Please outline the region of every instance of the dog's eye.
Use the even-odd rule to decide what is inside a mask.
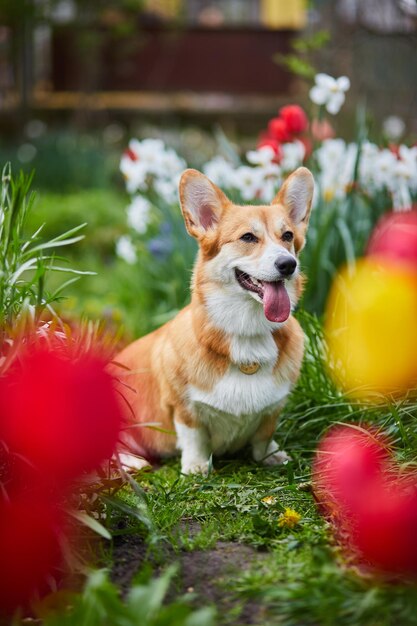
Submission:
[[[258,238],[252,233],[248,232],[241,236],[240,238],[242,241],[254,243],[258,242]]]
[[[290,242],[293,240],[294,236],[292,232],[291,231],[287,231],[283,233],[282,238],[283,241]]]

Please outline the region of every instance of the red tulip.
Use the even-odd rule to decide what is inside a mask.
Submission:
[[[402,484],[399,479],[391,480],[387,477],[379,487],[375,487],[355,513],[354,525],[352,531],[352,540],[362,559],[374,568],[384,573],[411,576],[417,576],[417,504],[416,477],[413,485],[408,488]]]
[[[292,136],[287,124],[281,117],[276,117],[271,119],[268,125],[268,132],[271,137],[280,143],[290,142],[292,140]]]
[[[300,106],[296,105],[288,105],[281,108],[279,114],[284,121],[289,132],[294,135],[297,135],[306,131],[308,127],[308,120],[306,115],[304,111]]]
[[[370,433],[349,426],[333,428],[320,444],[313,465],[313,479],[314,489],[320,503],[328,512],[343,516],[347,511],[359,505],[366,498],[368,493],[379,483],[382,471],[386,467],[389,457],[386,447]]]
[[[320,444],[313,466],[313,482],[315,494],[324,511],[330,518],[336,535],[348,555],[359,563],[385,575],[417,576],[417,475],[401,476],[390,455],[384,441],[374,435],[348,427],[339,427],[332,430]]]
[[[367,255],[369,256],[382,258],[386,261],[391,261],[407,265],[410,269],[417,270],[417,209],[406,211],[389,213],[381,218],[374,230],[369,242],[367,250]]]
[[[59,536],[62,531],[62,518],[57,508],[39,494],[35,496],[21,496],[10,502],[0,501],[0,613],[10,613],[19,606],[26,604],[36,592],[47,591],[49,579],[56,574],[62,559]]]
[[[82,473],[94,469],[105,459],[111,456],[115,447],[122,421],[121,410],[110,376],[105,370],[106,362],[100,355],[91,351],[78,357],[62,344],[52,347],[38,342],[25,350],[18,361],[0,381],[0,435],[9,450],[24,457],[46,480],[70,480]]]

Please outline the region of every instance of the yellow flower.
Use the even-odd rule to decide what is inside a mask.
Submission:
[[[383,401],[384,397],[413,388],[417,373],[416,353],[417,349],[417,283],[416,278],[407,268],[380,263],[379,259],[369,257],[360,260],[353,271],[346,268],[335,278],[327,304],[326,319],[326,332],[332,364],[331,372],[335,379],[350,394],[375,403]],[[389,304],[395,302],[395,329],[392,323],[392,313]]]
[[[276,498],[275,497],[271,495],[272,496],[267,496],[263,498],[262,499],[261,501],[267,505],[271,505],[275,504],[276,500]]]
[[[302,516],[294,510],[287,507],[284,512],[280,516],[278,522],[278,526],[283,527],[290,528],[294,528],[300,521]]]

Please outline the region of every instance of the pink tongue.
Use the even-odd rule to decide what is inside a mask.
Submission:
[[[286,289],[283,282],[264,282],[264,289],[263,302],[265,315],[268,320],[274,322],[283,322],[288,319],[291,311],[291,303]]]

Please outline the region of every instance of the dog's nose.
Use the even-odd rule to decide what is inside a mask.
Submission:
[[[276,269],[280,272],[281,276],[286,277],[291,276],[294,272],[297,266],[297,261],[291,256],[287,256],[283,257],[281,256],[275,261],[275,265]]]

